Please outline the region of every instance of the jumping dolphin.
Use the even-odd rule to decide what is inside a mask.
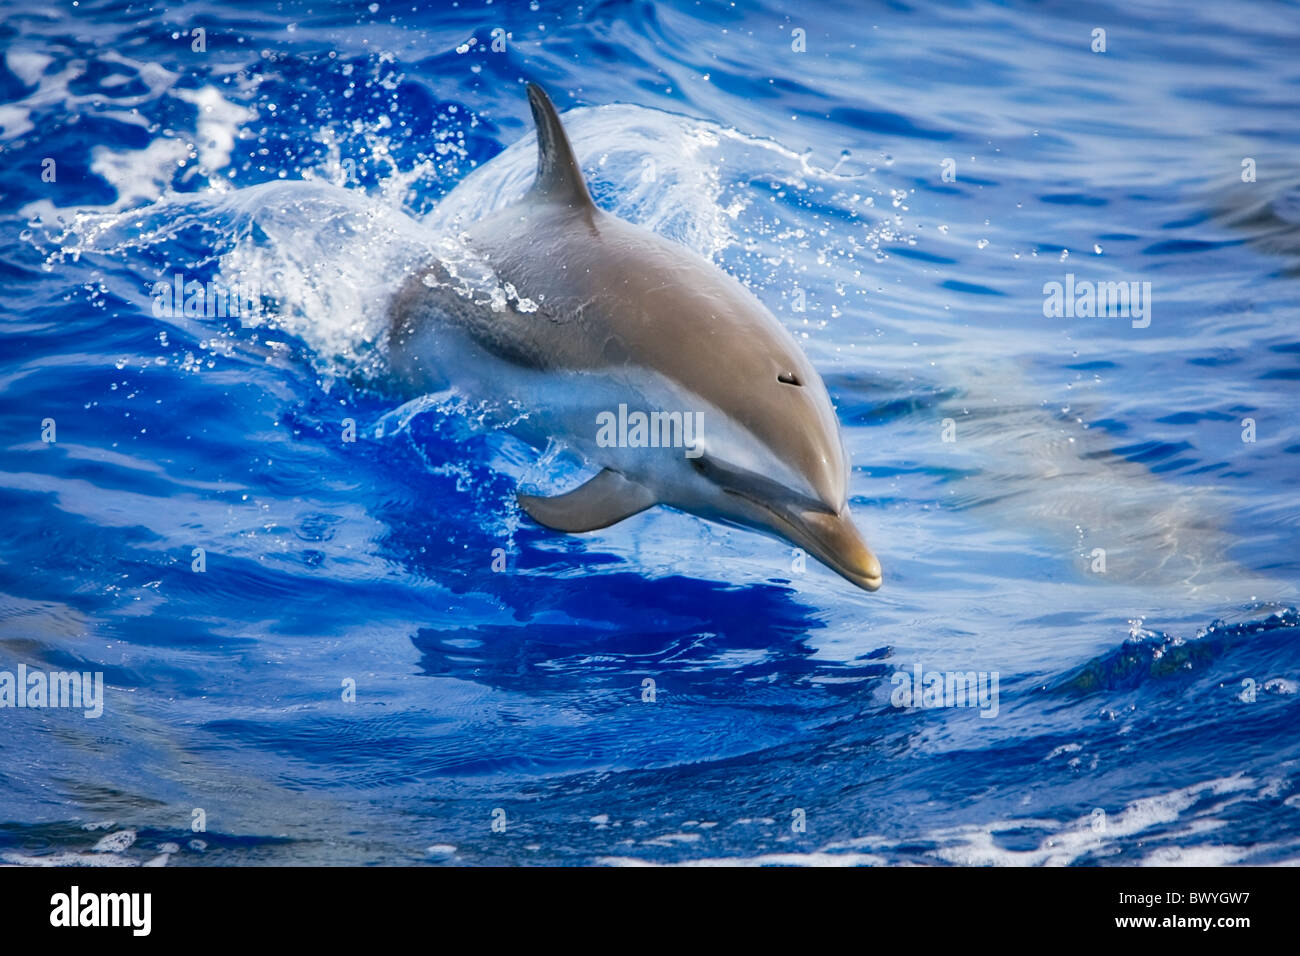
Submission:
[[[768,533],[804,549],[857,586],[874,592],[883,581],[880,564],[855,526],[847,504],[849,466],[837,418],[822,380],[783,325],[739,282],[696,253],[596,207],[558,115],[546,92],[532,83],[526,88],[539,139],[536,181],[522,200],[476,223],[460,236],[456,249],[410,276],[392,301],[388,346],[392,369],[411,391],[419,393],[450,385],[522,408],[512,429],[537,445],[560,440],[603,469],[576,489],[550,498],[518,493],[518,503],[538,524],[572,534],[604,528],[658,503],[724,523]]]

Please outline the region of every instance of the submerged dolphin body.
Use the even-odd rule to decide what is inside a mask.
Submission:
[[[472,395],[497,397],[526,410],[513,429],[538,445],[558,439],[603,468],[597,475],[573,491],[553,497],[518,494],[519,504],[539,524],[570,533],[600,529],[657,504],[777,536],[798,545],[859,587],[873,591],[881,585],[881,566],[857,530],[847,509],[848,461],[829,396],[819,375],[781,324],[743,285],[693,252],[595,207],[553,104],[539,86],[529,85],[528,95],[538,132],[537,178],[525,198],[468,228],[455,255],[446,255],[410,277],[392,302],[388,352],[393,369],[411,391],[422,392],[453,384]]]

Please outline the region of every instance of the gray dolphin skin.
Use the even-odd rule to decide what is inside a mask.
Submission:
[[[530,83],[527,90],[538,136],[537,177],[524,199],[468,227],[450,252],[410,276],[392,300],[389,361],[398,380],[413,396],[448,387],[513,410],[509,428],[540,448],[557,441],[602,469],[579,488],[551,498],[518,493],[520,506],[540,525],[572,534],[606,527],[657,504],[778,537],[803,549],[854,584],[872,592],[882,584],[881,566],[851,518],[847,502],[849,466],[835,413],[822,380],[785,328],[741,283],[696,253],[600,210],[592,200],[557,112],[543,89]]]

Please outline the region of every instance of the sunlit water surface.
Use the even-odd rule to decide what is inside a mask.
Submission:
[[[1292,7],[1257,4],[916,5],[866,12],[854,5],[466,2],[456,6],[187,4],[181,13],[114,1],[45,8],[6,2],[0,32],[0,419],[0,667],[104,672],[103,717],[67,710],[0,711],[0,860],[13,863],[588,863],[593,862],[1262,863],[1300,861],[1299,549],[1300,225],[1300,24]],[[800,339],[835,399],[853,462],[851,504],[885,566],[885,588],[867,595],[780,542],[657,508],[596,534],[570,538],[540,529],[517,511],[515,488],[552,483],[567,464],[492,427],[481,401],[449,392],[403,404],[386,376],[383,314],[401,276],[466,224],[523,193],[536,163],[523,80],[543,82],[561,107],[598,204],[699,251],[746,282]],[[1043,286],[1067,278],[1152,284],[1149,327],[1121,318],[1045,318]],[[998,674],[997,709],[891,707],[895,674],[917,669]],[[176,275],[258,288],[260,309],[241,319],[154,314],[154,284]]]

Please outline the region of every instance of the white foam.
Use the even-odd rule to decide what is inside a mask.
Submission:
[[[89,853],[66,851],[45,855],[35,855],[18,852],[6,852],[0,855],[0,859],[9,865],[22,866],[52,867],[61,866],[112,867],[140,865],[139,861],[126,855],[124,851],[128,849],[136,842],[137,832],[130,829],[123,829],[108,834],[100,838]],[[165,865],[169,854],[165,851],[143,865],[152,866]],[[115,825],[110,822],[83,824],[83,829],[92,831]]]
[[[1281,854],[1286,862],[1300,863],[1300,844],[1279,842],[1250,846],[1205,842],[1206,835],[1227,825],[1221,814],[1229,805],[1243,801],[1273,799],[1277,794],[1276,780],[1260,782],[1241,774],[1208,780],[1187,787],[1130,801],[1122,810],[1106,817],[1096,829],[1092,815],[1066,822],[1045,818],[1010,818],[986,823],[940,828],[906,842],[940,845],[926,853],[941,863],[978,866],[1067,866],[1085,857],[1104,858],[1116,856],[1129,847],[1158,842],[1139,860],[1142,866],[1223,866],[1250,862],[1253,856]],[[600,858],[597,863],[614,866],[855,866],[896,865],[897,840],[877,834],[832,842],[813,850],[774,852],[735,857],[707,857],[664,864],[629,855],[613,855]],[[1019,839],[1035,830],[1042,834],[1031,849],[1016,850],[997,845],[1000,834],[1015,833]],[[671,833],[643,841],[648,846],[681,845],[686,834]],[[1300,797],[1292,796],[1284,804],[1300,810]],[[736,824],[775,821],[741,819]]]
[[[177,172],[190,155],[189,147],[181,140],[159,137],[140,150],[121,150],[99,145],[92,150],[91,171],[102,178],[114,188],[117,198],[105,209],[118,210],[138,205],[142,201],[151,202],[161,197],[170,186]],[[33,211],[30,207],[23,211],[30,216]]]
[[[97,90],[84,94],[71,93],[71,83],[85,74],[87,62],[76,58],[67,60],[54,72],[48,70],[54,58],[36,49],[6,52],[6,62],[11,70],[28,85],[36,85],[36,90],[0,109],[0,139],[14,139],[33,130],[32,113],[57,106],[61,115],[79,115],[99,106],[103,94]],[[128,111],[160,96],[173,86],[179,75],[168,71],[156,63],[136,60],[114,51],[100,53],[101,62],[119,66],[142,82],[146,88],[142,94],[114,97],[114,105],[121,112],[115,115],[127,115]]]
[[[0,859],[8,864],[18,866],[55,867],[75,866],[94,867],[126,867],[138,865],[137,861],[127,857],[110,854],[63,852],[42,856],[36,856],[15,852],[0,853]]]
[[[813,851],[805,853],[790,852],[762,854],[750,857],[707,858],[666,864],[625,856],[610,856],[598,858],[596,862],[601,865],[627,867],[680,866],[685,867],[751,867],[774,866],[829,867],[888,866],[888,860],[878,855],[862,853],[836,853]]]
[[[106,853],[121,853],[133,845],[137,837],[135,831],[127,829],[111,833],[101,838],[93,848],[93,852]]]
[[[1258,849],[1257,847],[1243,847],[1223,845],[1202,845],[1191,847],[1182,847],[1172,846],[1157,848],[1142,859],[1140,865],[1146,867],[1187,866],[1205,867],[1224,866],[1239,863]]]
[[[215,87],[206,86],[197,90],[177,89],[173,95],[196,106],[198,110],[197,143],[200,164],[209,175],[228,166],[233,152],[236,140],[240,136],[244,124],[256,118],[255,111],[230,102]]]
[[[932,854],[945,862],[968,865],[1068,865],[1086,855],[1107,856],[1121,851],[1120,842],[1177,820],[1191,807],[1209,796],[1228,795],[1249,796],[1256,783],[1249,777],[1237,775],[1204,782],[1169,792],[1132,801],[1118,813],[1106,815],[1097,827],[1091,814],[1063,825],[1054,821],[1039,819],[1011,819],[980,825],[966,825],[934,831],[924,839],[942,844]],[[1012,850],[997,845],[996,838],[999,833],[1027,830],[1042,829],[1046,834],[1034,849]],[[1208,815],[1220,810],[1225,804],[1221,803],[1200,812]]]
[[[49,55],[36,51],[17,49],[6,51],[5,58],[7,68],[27,86],[33,86],[38,84],[40,78],[53,60]]]

